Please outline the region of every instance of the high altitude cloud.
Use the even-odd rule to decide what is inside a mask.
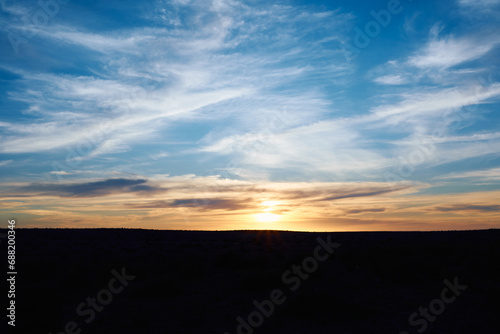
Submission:
[[[408,183],[394,185],[383,183],[349,183],[327,182],[314,183],[264,182],[252,183],[214,177],[195,177],[187,175],[180,177],[165,177],[158,179],[149,180],[142,178],[127,179],[123,178],[114,178],[103,180],[87,182],[74,182],[15,184],[5,187],[1,194],[5,198],[21,195],[25,197],[50,196],[57,197],[96,197],[126,194],[134,194],[146,197],[155,197],[168,195],[171,199],[171,206],[193,206],[189,201],[205,200],[223,202],[221,193],[228,198],[246,193],[256,197],[274,197],[284,199],[301,199],[313,201],[332,201],[345,198],[375,196],[392,192],[409,190],[413,187]],[[194,198],[184,198],[189,193],[203,196]],[[168,202],[156,201],[160,205]]]
[[[172,29],[153,23],[159,27],[124,28],[109,32],[93,32],[83,27],[71,26],[70,22],[51,26],[24,27],[36,30],[37,37],[43,40],[46,46],[58,45],[69,52],[73,48],[90,55],[97,63],[88,75],[79,75],[31,72],[12,67],[6,69],[22,77],[19,81],[26,89],[10,92],[10,98],[30,105],[30,113],[38,120],[29,124],[8,123],[6,131],[10,134],[0,145],[0,152],[9,153],[37,152],[64,148],[68,145],[77,146],[91,141],[90,157],[112,153],[130,151],[132,143],[144,142],[177,123],[216,118],[222,120],[231,114],[231,109],[215,114],[208,112],[223,102],[244,98],[258,109],[263,105],[272,106],[279,97],[268,93],[291,78],[296,79],[317,71],[342,71],[343,66],[322,68],[312,67],[296,62],[314,50],[316,57],[329,57],[332,53],[306,37],[322,29],[333,29],[342,25],[350,16],[333,12],[310,12],[285,6],[273,5],[257,8],[240,3],[228,1],[204,2],[192,3],[158,3],[170,13],[184,11],[188,14]],[[303,93],[305,103],[312,107],[318,103]],[[297,26],[315,22],[310,28],[299,30]],[[270,29],[279,25],[279,34],[270,33]],[[152,15],[146,18],[155,21],[157,17]],[[282,52],[282,48],[289,48],[288,54]]]
[[[119,193],[153,191],[157,189],[144,185],[147,181],[143,179],[109,179],[101,181],[83,183],[65,184],[35,183],[22,188],[19,190],[26,192],[24,194],[35,193],[41,196],[76,197],[92,197],[105,196]]]
[[[466,7],[486,8],[493,6],[500,5],[500,1],[498,0],[459,0],[459,4]]]
[[[500,205],[485,205],[475,204],[477,205],[471,204],[458,204],[454,205],[445,207],[439,206],[435,207],[435,210],[445,212],[466,211],[492,211],[496,212],[500,211]]]
[[[489,35],[491,36],[471,37],[467,37],[457,38],[453,36],[443,37],[445,38],[434,37],[425,47],[423,51],[418,54],[409,58],[408,63],[419,68],[448,68],[453,66],[480,58],[499,44],[500,40],[497,35]]]

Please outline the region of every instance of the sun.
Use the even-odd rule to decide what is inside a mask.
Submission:
[[[266,212],[264,213],[260,213],[255,215],[256,219],[260,222],[274,222],[279,220],[280,219],[280,215],[275,214]]]
[[[272,213],[274,209],[275,206],[280,204],[279,202],[275,201],[265,201],[261,203],[261,206],[264,207],[261,213],[255,214],[255,217],[257,221],[266,223],[279,221],[282,215],[278,214]]]

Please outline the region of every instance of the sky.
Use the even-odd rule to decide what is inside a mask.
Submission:
[[[500,0],[279,1],[185,0],[157,1],[1,0],[0,17],[0,212],[5,219],[15,218],[19,227],[91,228],[96,227],[201,230],[264,229],[310,231],[388,231],[455,230],[500,228],[500,72]]]

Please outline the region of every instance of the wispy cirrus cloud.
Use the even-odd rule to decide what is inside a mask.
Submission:
[[[436,112],[444,112],[461,108],[467,106],[485,103],[490,99],[500,96],[500,83],[494,83],[487,87],[479,85],[472,85],[468,87],[460,87],[446,88],[436,91],[432,91],[426,90],[403,94],[403,100],[395,104],[384,105],[371,109],[375,116],[392,122],[405,121],[409,122],[414,121],[414,117],[427,115],[435,117],[442,117],[442,114],[436,114]]]
[[[398,85],[413,83],[429,84],[429,83],[455,86],[476,80],[486,69],[474,63],[495,50],[500,43],[500,39],[496,35],[473,32],[466,35],[456,35],[442,32],[445,27],[439,23],[432,26],[426,42],[414,50],[406,57],[399,59],[392,59],[383,64],[378,66],[371,70],[370,75],[373,81],[379,84]]]
[[[311,65],[304,67],[292,63],[313,50],[295,41],[319,28],[320,24],[298,33],[296,25],[320,19],[326,24],[322,28],[340,26],[351,17],[335,12],[309,12],[291,7],[270,5],[264,10],[233,2],[200,2],[197,7],[192,4],[176,3],[171,6],[166,4],[170,11],[192,10],[175,29],[145,27],[116,30],[103,33],[86,31],[81,27],[60,24],[23,28],[36,29],[37,36],[48,44],[60,44],[96,52],[93,57],[97,62],[92,75],[67,75],[34,73],[7,68],[23,78],[20,82],[29,89],[10,92],[10,98],[30,105],[31,116],[44,120],[26,124],[11,124],[7,130],[11,132],[9,138],[0,144],[0,151],[7,153],[19,153],[61,149],[68,145],[77,145],[90,137],[95,139],[90,157],[130,150],[133,143],[149,140],[156,134],[177,122],[216,118],[223,119],[230,115],[225,113],[209,114],[203,108],[216,108],[217,104],[241,98],[253,99],[267,105],[279,96],[269,92],[283,84],[291,77],[297,78],[319,70]],[[327,49],[316,44],[316,57],[332,56]],[[280,36],[268,37],[265,31],[280,24]],[[102,133],[102,123],[112,123],[112,130]],[[288,54],[280,51],[287,45],[291,46]],[[304,101],[312,101],[306,97],[308,93],[304,91]],[[317,41],[307,41],[310,46]]]
[[[169,201],[162,200],[145,202],[143,203],[127,203],[126,206],[135,209],[154,209],[177,208],[181,207],[183,208],[196,209],[203,212],[218,210],[229,211],[253,209],[256,209],[260,206],[250,198],[243,199],[227,198],[189,198],[187,199],[177,199]]]
[[[431,39],[422,51],[413,56],[408,59],[408,63],[413,66],[423,69],[434,68],[441,68],[445,69],[470,61],[480,58],[490,51],[500,43],[500,39],[495,35],[483,37],[462,37],[458,38],[453,36],[449,36],[441,38],[436,36]]]
[[[223,179],[218,176],[208,177],[197,177],[192,174],[179,177],[171,177],[167,176],[149,180],[144,178],[115,178],[86,182],[60,182],[56,183],[42,182],[26,184],[17,184],[7,185],[2,192],[4,197],[12,195],[22,194],[27,197],[47,196],[62,197],[98,197],[125,194],[134,194],[144,196],[162,196],[168,193],[171,196],[180,196],[178,201],[173,197],[171,202],[178,206],[185,204],[189,206],[194,206],[183,199],[187,194],[199,192],[204,194],[208,198],[212,197],[219,198],[222,193],[232,198],[233,194],[245,193],[254,194],[263,197],[267,193],[271,196],[277,196],[284,199],[296,199],[301,198],[313,201],[332,201],[345,198],[375,196],[398,191],[406,191],[412,188],[410,183],[397,185],[397,186],[374,182],[369,183],[329,182],[308,183],[294,182],[257,182],[239,181],[228,179]]]
[[[489,168],[491,169],[469,171],[458,173],[457,172],[439,176],[438,178],[446,180],[447,179],[464,179],[469,178],[482,180],[489,181],[496,181],[500,180],[500,168]]]
[[[498,0],[458,0],[459,5],[469,9],[473,8],[475,9],[484,10],[489,9],[492,7],[498,6],[500,5],[500,1]]]
[[[492,205],[470,204],[455,204],[457,205],[447,206],[446,207],[440,206],[436,206],[434,209],[438,211],[445,212],[467,211],[474,211],[499,212],[500,210],[500,205]]]
[[[66,184],[34,183],[22,188],[26,195],[31,194],[31,196],[46,196],[69,197],[93,197],[106,196],[119,193],[124,193],[150,191],[154,189],[150,186],[143,185],[148,181],[142,179],[109,179],[100,181],[81,183]]]
[[[400,75],[386,75],[384,76],[378,77],[374,79],[374,81],[380,84],[391,85],[398,85],[403,84],[408,82],[405,78]]]
[[[371,213],[375,213],[382,212],[386,211],[386,208],[363,208],[359,209],[350,209],[345,212],[348,214],[354,214]]]

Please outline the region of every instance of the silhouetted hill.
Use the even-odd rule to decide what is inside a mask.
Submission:
[[[500,308],[499,266],[500,262],[500,230],[432,232],[378,232],[320,233],[261,231],[232,231],[222,232],[113,229],[17,229],[16,333],[58,333],[62,332],[87,333],[238,333],[238,316],[248,325],[240,325],[240,333],[329,333],[420,333],[498,333]],[[418,314],[420,307],[432,310],[426,316]],[[87,297],[95,299],[96,307],[90,306]],[[294,271],[294,265],[302,267],[300,273]],[[414,312],[413,325],[408,319]],[[455,285],[455,293],[449,285]]]

